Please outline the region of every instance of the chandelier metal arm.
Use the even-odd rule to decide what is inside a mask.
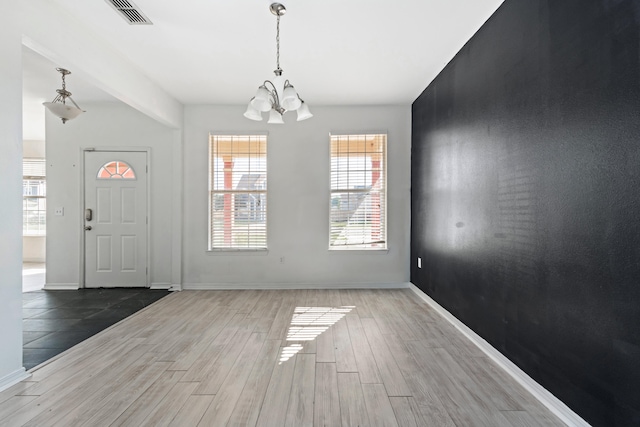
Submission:
[[[276,88],[274,84],[269,80],[265,80],[263,84],[267,89],[269,93],[272,98],[272,108],[277,111],[281,114],[284,114],[285,110],[285,109],[281,107],[280,103],[280,99]],[[271,87],[267,87],[268,84]]]

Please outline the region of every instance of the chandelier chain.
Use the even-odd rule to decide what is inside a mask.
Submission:
[[[277,18],[277,30],[276,35],[277,55],[277,70],[280,70],[280,16],[278,13]]]

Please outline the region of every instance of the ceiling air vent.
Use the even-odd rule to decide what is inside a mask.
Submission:
[[[152,23],[137,7],[133,2],[126,0],[105,0],[110,5],[131,25],[152,25]]]

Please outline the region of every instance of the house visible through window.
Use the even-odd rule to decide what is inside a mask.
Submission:
[[[46,235],[46,190],[45,163],[45,159],[23,159],[23,235]]]
[[[265,249],[267,245],[267,139],[266,135],[215,135],[211,134],[209,144],[210,159],[209,164],[209,204],[210,208],[209,223],[209,249]]]
[[[331,165],[331,195],[329,248],[346,250],[353,249],[386,249],[386,134],[368,134],[366,135],[330,135]]]

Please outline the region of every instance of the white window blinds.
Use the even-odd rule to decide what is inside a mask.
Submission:
[[[46,175],[46,166],[45,159],[37,158],[24,158],[23,161],[23,179],[43,179]]]
[[[45,159],[37,158],[25,158],[23,161],[23,235],[46,235],[46,166]]]
[[[263,249],[267,247],[267,135],[210,135],[209,188],[209,249]]]
[[[331,195],[330,218],[330,249],[386,249],[386,145],[387,139],[385,134],[370,134],[366,135],[330,135],[331,163]]]

